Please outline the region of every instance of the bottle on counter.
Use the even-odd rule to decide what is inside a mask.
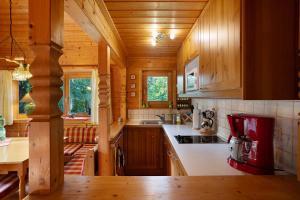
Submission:
[[[179,112],[176,114],[176,124],[181,124],[181,116]]]
[[[201,128],[200,120],[201,112],[198,108],[198,104],[196,104],[193,110],[193,121],[192,119],[193,126],[192,124],[193,129],[196,129],[197,130]]]

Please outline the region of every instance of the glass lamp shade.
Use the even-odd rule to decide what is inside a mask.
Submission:
[[[21,99],[21,101],[19,102],[26,103],[32,103],[33,101],[33,100],[30,95],[29,92]]]
[[[32,75],[29,71],[29,66],[31,65],[27,64],[22,64],[22,63],[18,66],[20,67],[15,68],[12,74],[13,78],[13,80],[22,81],[24,81],[32,77]]]

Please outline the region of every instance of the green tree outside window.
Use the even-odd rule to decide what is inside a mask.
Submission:
[[[147,79],[147,101],[168,101],[168,77],[162,76],[148,76]]]
[[[91,79],[89,78],[73,78],[75,79],[70,79],[70,102],[69,100],[70,108],[70,114],[75,114],[82,113],[90,115],[91,113]]]
[[[25,113],[25,108],[26,104],[27,104],[29,103],[20,102],[25,95],[31,91],[32,87],[28,80],[24,81],[19,81],[19,113],[21,114],[25,114],[26,112]]]

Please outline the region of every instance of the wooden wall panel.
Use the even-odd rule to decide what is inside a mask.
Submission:
[[[127,108],[130,109],[137,109],[141,107],[142,91],[142,71],[145,70],[168,70],[173,71],[173,81],[171,82],[175,83],[172,85],[173,89],[173,98],[176,98],[176,63],[176,57],[138,57],[132,57],[127,59]],[[133,83],[137,84],[135,89],[131,89],[129,85]],[[135,75],[136,79],[131,81],[130,76],[131,75]],[[133,97],[131,96],[131,92],[135,92],[137,96]],[[173,102],[176,102],[176,99],[173,99]]]
[[[18,1],[12,1],[13,24],[13,33],[15,37],[15,38],[21,47],[24,51],[29,62],[33,61],[33,53],[29,47],[29,42],[28,40],[29,36],[28,29],[28,0],[20,0]],[[0,1],[0,41],[1,41],[6,37],[9,35],[9,1],[5,0],[5,1],[1,0],[3,1]],[[0,57],[9,55],[10,47],[10,45],[9,40],[4,43],[0,45]],[[0,61],[0,66],[4,66],[8,65],[7,63],[1,60]],[[20,52],[16,51],[13,56],[20,56]]]
[[[60,65],[97,65],[98,61],[98,56],[97,52],[98,48],[97,43],[93,42],[89,37],[73,19],[65,12],[64,19],[64,49],[63,47],[64,55],[60,59]],[[28,11],[28,0],[19,0],[17,1],[13,1],[13,34],[20,45],[25,52],[27,58],[29,63],[31,63],[34,57],[33,51],[29,48]],[[0,1],[0,41],[9,34],[9,5],[7,0],[2,0],[4,1]],[[10,49],[10,45],[8,41],[0,46],[0,56],[4,56],[8,54]],[[0,66],[5,66],[8,64],[0,60]]]
[[[252,100],[259,99],[270,99],[281,100],[296,99],[297,95],[297,71],[296,67],[297,35],[297,22],[298,24],[297,15],[297,1],[293,0],[276,1],[273,5],[273,1],[265,0],[248,0],[243,3],[245,16],[243,21],[244,37],[243,50],[247,50],[243,52],[244,78],[243,83],[245,87],[244,92],[244,98]]]
[[[111,65],[111,90],[112,116],[113,121],[117,121],[118,119],[121,115],[121,72],[119,67],[114,65]]]

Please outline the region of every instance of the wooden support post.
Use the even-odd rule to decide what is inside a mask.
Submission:
[[[127,110],[126,101],[127,94],[126,91],[126,69],[125,67],[120,69],[121,71],[121,97],[120,108],[121,118],[122,116],[123,120],[126,120],[127,116],[126,108]]]
[[[297,178],[299,182],[300,180],[300,113],[298,113],[298,118],[299,116],[298,123],[298,138],[297,153]]]
[[[298,33],[298,60],[297,65],[298,63],[298,98],[300,98],[300,65],[299,67],[300,63],[300,45],[300,5],[299,0],[298,1]],[[300,180],[300,113],[298,113],[298,119],[299,117],[298,124],[298,140],[297,161],[297,177],[299,182]]]
[[[61,76],[64,74],[58,61],[62,54],[64,13],[64,1],[58,0],[29,0],[29,19],[31,47],[35,54],[35,58],[31,65],[30,70],[33,76],[30,80],[32,87],[32,97],[36,106],[34,111],[31,116],[32,120],[30,124],[29,143],[29,189],[30,194],[48,194],[54,192],[63,184],[64,178],[63,164],[64,160],[63,151],[63,121],[61,117],[61,112],[58,107],[58,103],[63,94],[60,88],[62,84]]]
[[[98,47],[98,70],[100,79],[99,84],[99,97],[100,101],[99,108],[99,162],[99,176],[109,176],[113,175],[111,163],[110,149],[110,145],[109,141],[110,137],[110,118],[111,120],[110,98],[111,94],[110,89],[110,48],[104,40],[100,40]]]

